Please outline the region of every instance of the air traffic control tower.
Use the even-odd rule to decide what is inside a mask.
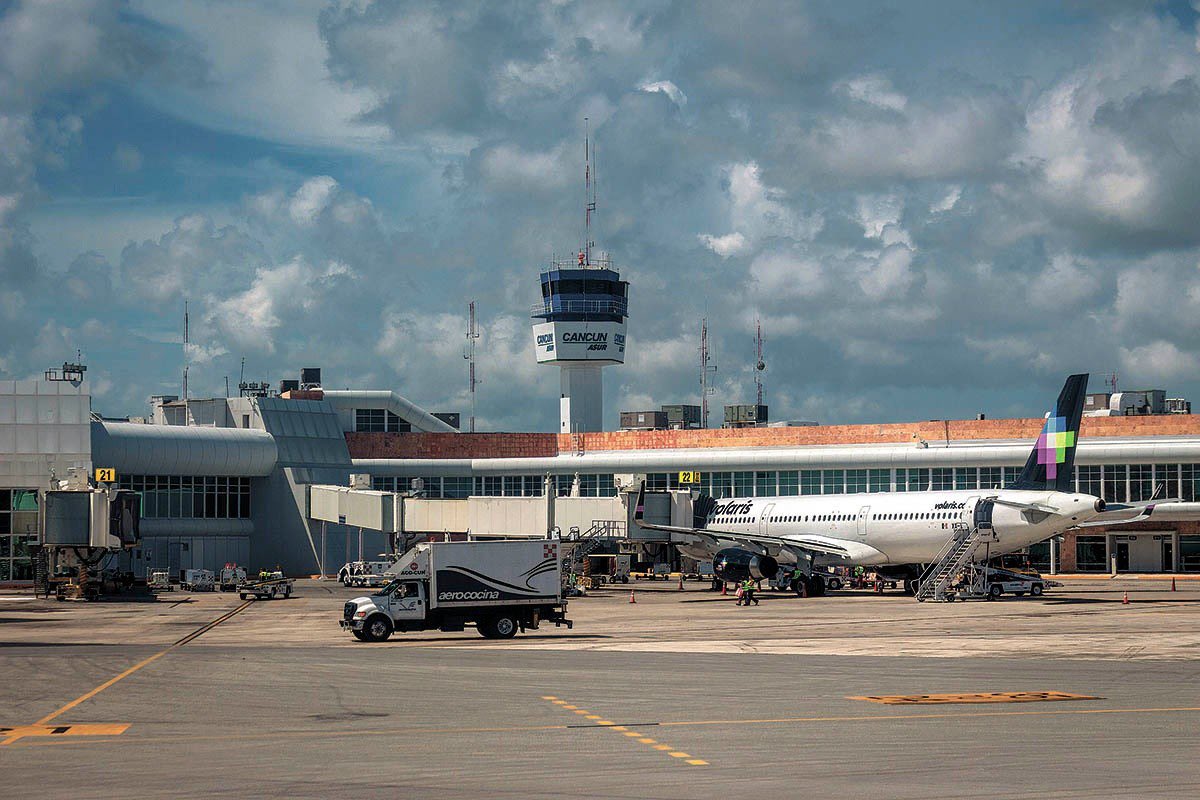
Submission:
[[[561,375],[560,406],[560,434],[603,431],[602,367],[623,363],[625,358],[628,285],[605,257],[594,262],[586,246],[574,262],[553,262],[550,270],[541,273],[541,302],[533,307],[532,317],[538,321],[533,325],[538,363],[559,366]]]

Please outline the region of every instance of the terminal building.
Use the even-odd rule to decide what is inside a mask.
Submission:
[[[315,522],[309,508],[312,485],[348,486],[352,475],[368,475],[374,490],[408,496],[408,511],[398,516],[405,534],[476,535],[511,525],[513,534],[546,535],[551,529],[613,523],[620,514],[619,487],[643,476],[650,490],[694,489],[721,497],[997,488],[1015,477],[1042,425],[1041,419],[977,420],[768,428],[641,430],[607,432],[461,434],[451,425],[392,391],[325,390],[313,384],[271,395],[200,399],[154,398],[149,415],[119,421],[95,416],[83,371],[47,373],[46,380],[0,381],[0,582],[29,581],[33,574],[31,548],[38,540],[37,494],[74,472],[113,469],[117,484],[142,495],[143,543],[125,566],[140,576],[150,569],[218,568],[230,560],[256,569],[277,565],[294,575],[316,574],[362,555],[369,558],[391,546],[386,534]],[[1195,502],[1200,491],[1200,417],[1178,414],[1085,417],[1076,460],[1076,489],[1116,502],[1147,500],[1161,483],[1167,496]],[[1093,528],[1066,534],[1056,546],[1056,565],[1062,572],[1104,572],[1115,561],[1119,572],[1200,572],[1200,522],[1143,523],[1113,529]],[[504,517],[501,508],[525,507],[563,497],[563,512]],[[1050,568],[1050,542],[1030,549],[1035,566]],[[698,484],[679,487],[679,472],[698,473]]]

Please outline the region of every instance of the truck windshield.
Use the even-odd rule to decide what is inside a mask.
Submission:
[[[390,581],[382,587],[372,596],[387,596],[393,594],[399,588],[402,583],[400,579],[397,578]]]

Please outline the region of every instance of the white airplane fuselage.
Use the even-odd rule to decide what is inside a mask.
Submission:
[[[737,547],[774,556],[782,563],[795,563],[796,555],[788,547],[737,543],[737,533],[788,538],[820,537],[842,545],[852,554],[851,558],[817,555],[819,563],[870,566],[931,563],[953,535],[955,523],[975,526],[977,504],[993,499],[990,517],[992,535],[985,538],[990,556],[1011,552],[1044,540],[1097,515],[1097,498],[1084,494],[1020,490],[959,490],[952,491],[733,498],[719,500],[704,529],[722,540],[715,545],[699,539],[689,543],[677,543],[684,555],[707,560],[726,547]],[[1039,506],[1039,510],[1003,505],[1000,501],[1026,506]]]

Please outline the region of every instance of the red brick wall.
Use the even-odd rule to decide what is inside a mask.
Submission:
[[[771,428],[607,432],[582,434],[584,451],[728,447],[761,447],[912,442],[914,434],[933,444],[945,440],[947,429],[943,422],[925,422]],[[483,458],[555,456],[560,452],[573,452],[574,446],[569,435],[544,433],[346,433],[346,437],[352,458]],[[1200,435],[1200,414],[1142,417],[1100,417],[1083,419],[1081,434],[1084,438]],[[986,439],[1034,439],[1042,428],[1042,419],[951,420],[948,431],[951,441]]]
[[[350,454],[354,458],[464,459],[469,458],[552,457],[558,454],[556,433],[367,433],[352,432],[345,434]]]

